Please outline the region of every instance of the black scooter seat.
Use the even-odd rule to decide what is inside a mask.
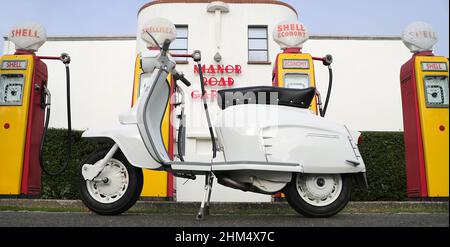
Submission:
[[[222,110],[226,109],[228,107],[241,104],[263,104],[280,105],[308,109],[315,95],[316,89],[312,87],[304,89],[299,89],[264,86],[259,86],[257,87],[249,87],[229,89],[219,90],[217,103]]]

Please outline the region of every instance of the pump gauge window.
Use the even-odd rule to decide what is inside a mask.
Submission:
[[[0,105],[22,105],[23,92],[24,80],[24,76],[21,74],[5,74],[0,76]]]
[[[425,88],[426,104],[428,108],[437,107],[449,107],[449,95],[448,76],[426,76],[424,79]]]
[[[309,88],[310,86],[309,79],[309,75],[307,74],[293,73],[289,73],[284,75],[284,87],[288,88],[301,89]]]

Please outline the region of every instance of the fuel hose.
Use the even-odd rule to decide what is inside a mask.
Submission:
[[[62,163],[57,171],[49,171],[44,164],[44,146],[47,135],[49,125],[50,117],[51,109],[50,111],[51,101],[51,96],[48,90],[45,85],[43,94],[47,94],[48,101],[42,102],[45,106],[44,107],[46,110],[44,126],[44,131],[43,131],[40,145],[39,160],[40,166],[42,171],[46,174],[50,176],[57,176],[61,174],[66,170],[69,165],[71,160],[72,150],[72,135],[71,116],[70,83],[70,71],[69,67],[70,59],[68,56],[65,59],[64,54],[61,57],[61,59],[65,65],[66,77],[66,88],[67,110],[67,125],[68,127],[66,141],[66,153],[64,163]]]
[[[331,66],[332,65],[328,65],[329,77],[329,81],[327,94],[323,110],[321,115],[323,116],[321,117],[325,117],[327,110],[331,94],[332,90],[333,76],[333,72]]]

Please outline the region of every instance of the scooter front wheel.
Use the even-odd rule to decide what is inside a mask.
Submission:
[[[305,174],[299,173],[293,175],[292,181],[287,185],[284,192],[287,200],[291,207],[301,214],[307,217],[330,217],[341,211],[347,204],[350,199],[352,188],[352,177],[346,174]]]
[[[80,182],[80,186],[81,198],[84,204],[92,211],[101,215],[117,215],[126,211],[135,204],[141,193],[143,185],[143,177],[142,170],[131,165],[120,151],[117,151],[113,158],[111,158],[95,180],[91,181],[84,179],[80,172],[81,181]],[[105,150],[103,151],[97,152],[90,156],[86,163],[89,164],[94,164],[104,158],[109,150]]]

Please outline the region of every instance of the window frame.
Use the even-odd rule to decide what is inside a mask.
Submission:
[[[248,57],[248,63],[251,64],[272,64],[270,63],[269,46],[269,39],[268,26],[266,25],[248,25],[247,32],[247,39],[248,51],[247,49]],[[266,59],[265,61],[261,60],[251,60],[250,57],[250,53],[253,51],[261,51],[266,52]],[[264,38],[252,38],[250,37],[250,33],[251,29],[265,29],[266,37]],[[265,40],[266,42],[266,49],[255,49],[250,47],[250,44],[251,40]]]
[[[180,40],[181,39],[186,40],[186,49],[175,49],[169,48],[169,52],[176,51],[183,51],[180,53],[185,54],[187,54],[189,49],[189,25],[185,24],[179,24],[175,25],[175,26],[178,31],[178,28],[186,28],[186,37],[179,37],[177,31],[177,35],[176,40]],[[179,64],[188,64],[189,62],[190,61],[186,58],[175,58],[176,63]]]

